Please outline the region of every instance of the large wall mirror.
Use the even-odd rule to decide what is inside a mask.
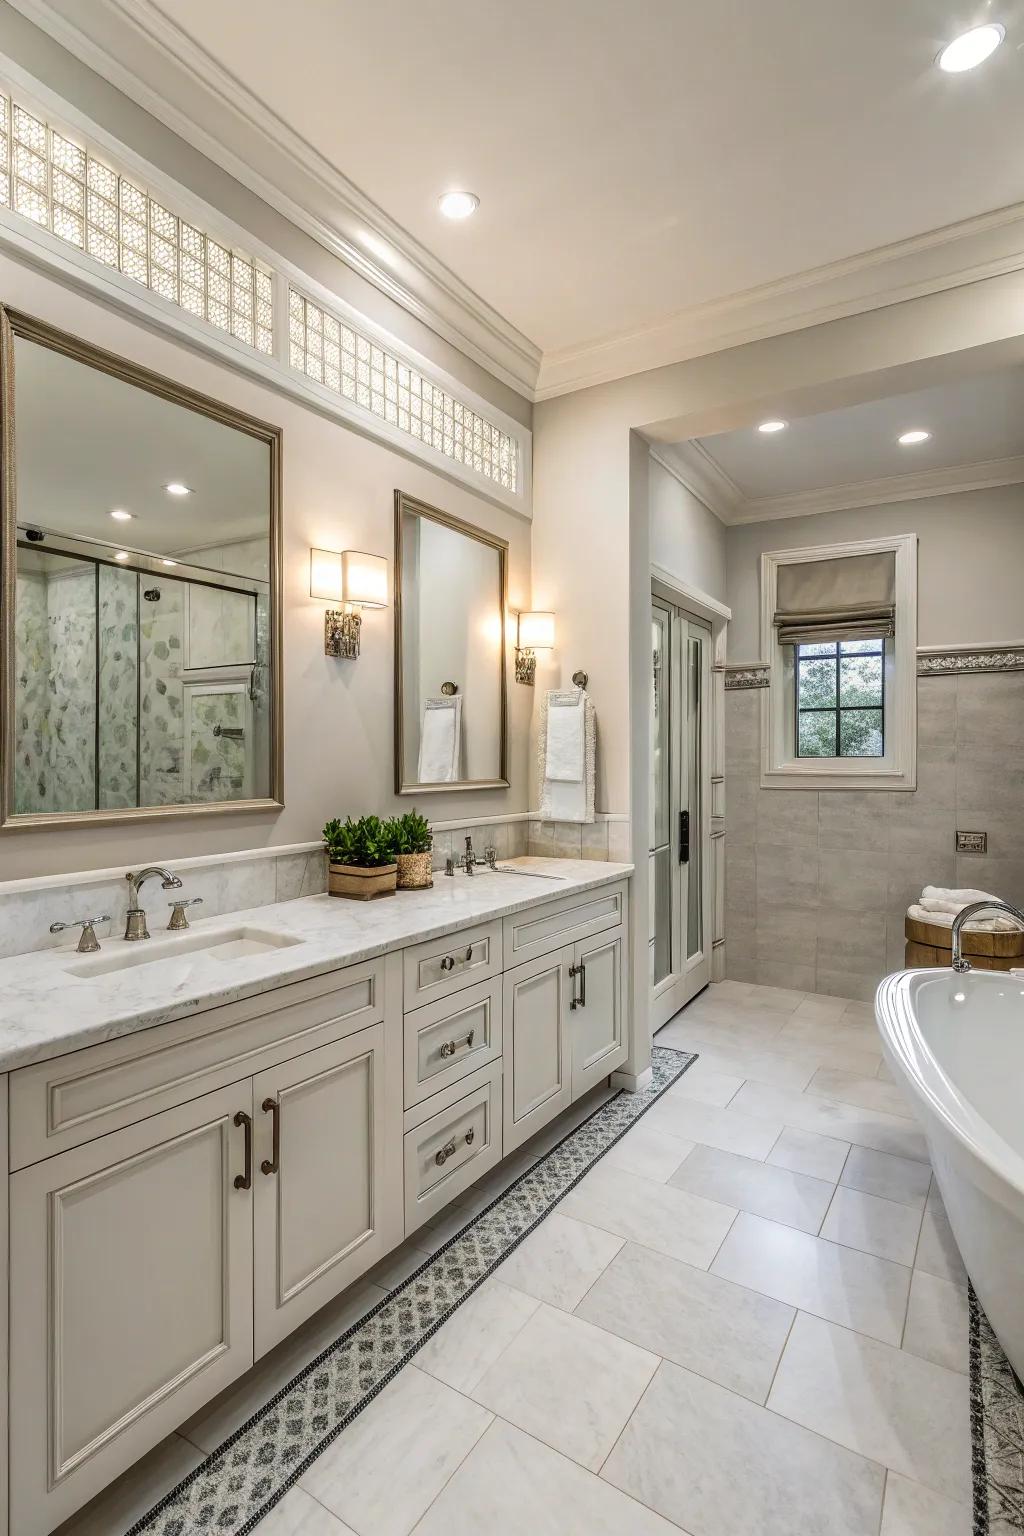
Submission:
[[[395,615],[396,619],[396,793],[507,787],[507,719],[505,645],[507,542],[396,491]]]
[[[2,624],[0,628],[3,826],[275,807],[282,800],[280,634],[280,432],[15,312],[0,315],[3,386]]]

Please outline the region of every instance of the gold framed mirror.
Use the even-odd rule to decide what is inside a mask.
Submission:
[[[399,795],[508,787],[506,644],[508,542],[397,490],[395,494],[395,790]]]
[[[281,808],[283,802],[281,622],[281,430],[34,319],[3,307],[0,312],[3,465],[0,500],[0,830]]]

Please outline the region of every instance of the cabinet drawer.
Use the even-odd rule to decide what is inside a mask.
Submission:
[[[150,1116],[384,1019],[384,959],[379,959],[277,989],[15,1071],[10,1078],[10,1162],[13,1171]]]
[[[497,1164],[501,1157],[501,1062],[495,1062],[459,1086],[469,1090],[453,1102],[405,1133],[404,1146],[406,1235],[443,1209],[454,1197]]]
[[[506,970],[522,962],[623,923],[627,908],[627,884],[623,881],[600,889],[567,896],[504,918],[503,949]]]
[[[406,1014],[404,1021],[404,1054],[405,1104],[407,1109],[501,1056],[502,1045],[501,1012],[501,980],[499,976]]]
[[[470,928],[444,938],[428,941],[404,951],[404,1008],[408,1011],[499,974],[502,969],[502,936],[500,920]]]

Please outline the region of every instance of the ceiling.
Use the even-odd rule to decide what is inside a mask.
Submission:
[[[967,377],[922,390],[793,419],[782,431],[763,435],[756,425],[668,447],[664,453],[686,475],[688,469],[705,482],[693,488],[727,521],[745,521],[896,500],[951,491],[1024,481],[1024,366]],[[912,446],[899,445],[898,436],[911,429],[931,432],[929,440]]]
[[[438,0],[424,7],[393,0],[291,0],[284,24],[279,0],[210,5],[208,0],[158,0],[158,8],[348,176],[357,186],[546,352],[654,324],[668,314],[1024,199],[1024,160],[993,147],[1024,138],[1024,60],[1008,45],[973,77],[944,77],[932,64],[937,50],[963,22],[951,0],[778,0],[763,6],[744,0],[643,0],[629,7],[616,0],[520,0],[513,9],[495,0]],[[450,185],[473,189],[482,199],[478,215],[463,225],[447,224],[438,214],[436,196]]]
[[[138,550],[169,556],[255,538],[269,539],[269,449],[247,434],[19,337],[15,343],[18,522],[98,540],[114,549]],[[173,498],[164,487],[177,480],[190,487],[192,495]],[[133,521],[117,522],[108,515],[114,507],[133,513]]]
[[[342,228],[384,286],[429,279],[442,335],[452,319],[474,355],[502,356],[498,374],[539,396],[818,320],[905,296],[913,284],[947,286],[997,260],[1020,264],[1024,158],[1006,148],[1024,140],[1024,0],[777,0],[772,1],[596,0],[438,0],[420,7],[398,0],[232,0],[93,0],[11,0],[16,6],[203,148],[228,143],[250,180],[315,210],[322,224]],[[1006,44],[974,74],[944,76],[933,63],[939,47],[964,27],[997,14],[1007,27]],[[438,214],[437,194],[454,186],[478,193],[480,210],[466,223],[450,224]]]

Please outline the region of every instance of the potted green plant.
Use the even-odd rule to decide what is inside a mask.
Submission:
[[[368,900],[395,893],[397,881],[397,866],[391,827],[374,814],[353,821],[349,816],[344,823],[335,818],[325,824],[323,836],[329,859],[329,895]]]
[[[424,889],[432,886],[432,834],[428,821],[415,810],[396,817],[388,824],[397,859],[397,889]]]

